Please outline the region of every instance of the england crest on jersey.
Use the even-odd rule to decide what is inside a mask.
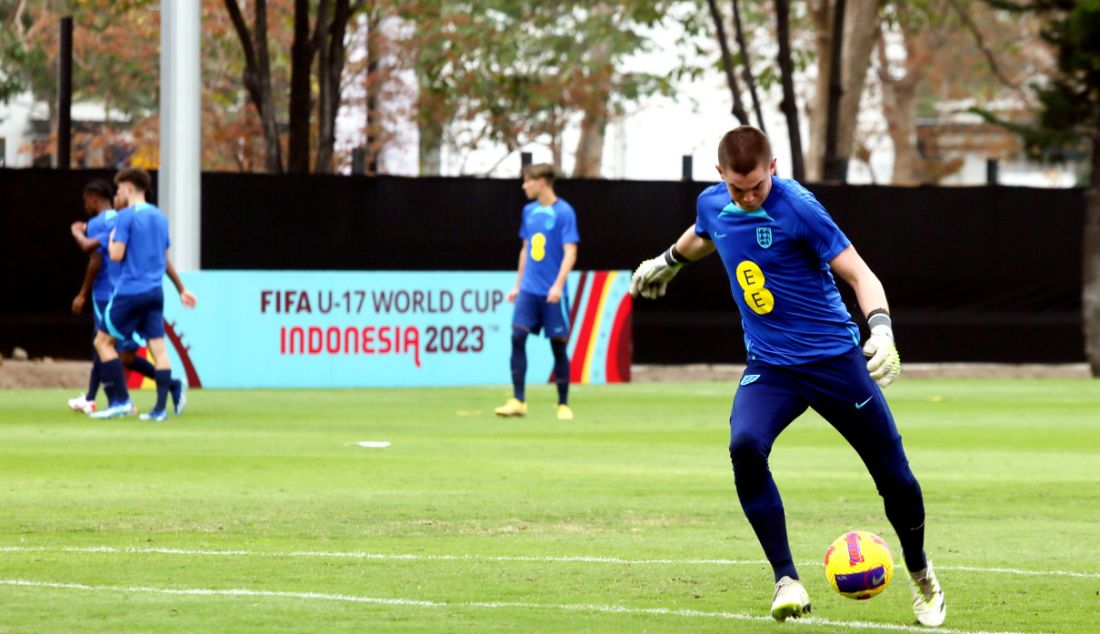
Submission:
[[[758,227],[756,230],[756,239],[759,246],[765,249],[769,248],[772,244],[772,232],[771,227]]]

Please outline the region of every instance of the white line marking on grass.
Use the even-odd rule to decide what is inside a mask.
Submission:
[[[494,601],[450,602],[401,598],[386,598],[312,592],[273,591],[236,588],[230,589],[186,588],[160,588],[140,586],[96,586],[83,584],[37,581],[17,579],[6,580],[0,579],[0,585],[22,587],[68,590],[196,596],[257,597],[341,602],[408,607],[464,609],[499,609],[518,608],[613,614],[667,616],[765,622],[774,621],[771,617],[738,613],[662,608],[636,608],[618,605],[578,604],[547,604],[528,602],[500,602]],[[791,624],[849,629],[927,633],[928,629],[923,627],[860,621],[842,621],[812,617],[786,621]],[[945,634],[1021,634],[1016,632],[998,632],[937,628],[935,632]]]
[[[1100,578],[1100,573],[1079,572],[1069,571],[1041,571],[994,567],[950,566],[940,566],[937,564],[936,569],[970,572],[987,573],[996,573],[1020,575],[1033,576],[1064,576],[1080,578],[1090,578],[1095,579]]]
[[[0,552],[61,552],[84,553],[149,554],[203,556],[256,556],[279,557],[332,558],[383,560],[462,561],[480,561],[558,563],[647,564],[722,565],[766,565],[768,560],[692,559],[627,559],[611,557],[583,556],[499,556],[477,555],[443,555],[351,552],[297,551],[198,550],[148,547],[138,548],[131,547],[121,548],[105,546],[81,547],[64,547],[6,546],[0,548]]]
[[[548,563],[585,563],[631,565],[715,565],[722,566],[745,565],[768,565],[767,560],[697,559],[629,559],[613,557],[581,556],[500,556],[478,555],[442,555],[356,552],[296,551],[206,550],[148,547],[138,548],[131,547],[121,548],[106,546],[76,547],[28,546],[0,546],[0,552],[66,552],[70,553],[151,554],[222,557],[274,557],[339,558],[373,560],[442,561],[482,561]],[[1057,576],[1077,578],[1100,579],[1100,573],[1057,570],[1032,570],[996,567],[937,565],[937,570],[1019,575],[1026,576]],[[822,562],[799,562],[800,567],[822,566]]]

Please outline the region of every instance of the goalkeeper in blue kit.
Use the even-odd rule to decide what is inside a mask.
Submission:
[[[865,463],[884,502],[886,515],[897,533],[912,581],[914,614],[922,625],[942,625],[946,614],[944,594],[924,551],[924,508],[921,489],[910,468],[893,418],[882,392],[901,372],[884,287],[814,196],[797,182],[774,176],[776,162],[766,135],[752,126],[741,126],[725,134],[719,144],[717,169],[722,181],[704,190],[698,197],[696,220],[663,255],[642,262],[632,277],[631,294],[653,300],[664,295],[668,284],[684,265],[717,251],[726,269],[740,313],[748,362],[735,395],[730,418],[730,454],[739,501],[774,571],[776,587],[770,613],[780,621],[810,612],[810,601],[795,567],[788,542],[783,503],[767,463],[777,435],[810,407],[841,433]],[[871,331],[861,353],[858,330],[841,299],[833,273],[851,285]]]

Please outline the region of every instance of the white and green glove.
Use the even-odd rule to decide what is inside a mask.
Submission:
[[[876,381],[880,387],[885,388],[893,382],[901,373],[901,365],[900,356],[895,344],[889,315],[883,311],[873,311],[868,320],[871,333],[863,348],[863,354],[868,358],[867,369],[872,379]]]
[[[688,260],[682,258],[673,245],[670,249],[658,257],[643,261],[633,274],[629,291],[632,297],[642,296],[647,299],[655,299],[665,296],[668,284]]]

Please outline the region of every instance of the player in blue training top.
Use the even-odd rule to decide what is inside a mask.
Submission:
[[[741,316],[748,361],[732,404],[729,447],[739,501],[772,566],[776,583],[771,616],[780,621],[810,612],[810,601],[796,570],[788,543],[783,505],[767,463],[776,436],[808,408],[813,408],[851,444],[867,467],[884,502],[886,515],[898,534],[913,583],[913,609],[921,625],[942,625],[946,612],[943,592],[924,553],[924,508],[921,489],[910,468],[893,417],[881,391],[901,373],[884,287],[814,196],[795,181],[774,177],[776,162],[765,133],[748,125],[729,131],[719,143],[717,170],[723,181],[703,191],[698,198],[696,222],[662,256],[643,262],[632,277],[631,294],[653,299],[663,296],[667,285],[683,265],[718,251],[727,271]],[[871,333],[860,355],[858,330],[841,300],[833,272],[852,286]]]
[[[83,193],[85,209],[91,218],[86,222],[74,222],[71,226],[71,233],[80,248],[90,255],[82,287],[72,302],[72,313],[80,315],[90,295],[92,301],[94,324],[93,335],[103,328],[102,318],[117,281],[119,264],[110,260],[106,253],[109,233],[114,227],[117,214],[113,204],[112,185],[104,180],[98,179],[86,184]],[[133,339],[119,340],[115,345],[123,366],[149,378],[155,378],[154,365],[134,353],[141,345]],[[89,388],[86,392],[68,401],[68,406],[74,411],[89,413],[96,411],[96,397],[100,383],[99,372],[100,360],[93,343],[93,362],[89,378]]]
[[[109,400],[109,407],[90,415],[94,418],[112,418],[128,415],[133,409],[115,348],[116,340],[129,339],[135,332],[146,339],[148,349],[155,358],[156,404],[151,411],[141,416],[143,420],[163,421],[167,419],[166,407],[168,392],[171,391],[176,413],[181,414],[185,403],[182,382],[172,380],[170,364],[164,339],[163,300],[162,281],[167,269],[169,241],[167,218],[154,206],[146,202],[145,195],[151,184],[149,174],[143,170],[133,168],[120,171],[115,178],[119,195],[128,207],[119,212],[108,245],[110,259],[121,264],[118,280],[104,316],[105,330],[98,331],[95,344],[101,360],[100,379]],[[182,287],[179,298],[185,307],[195,307],[196,297]]]
[[[570,332],[568,295],[564,284],[576,261],[579,238],[574,211],[570,204],[556,195],[553,188],[556,170],[550,164],[533,164],[523,168],[523,191],[531,202],[523,208],[519,237],[523,240],[518,262],[517,284],[507,295],[508,301],[515,303],[512,327],[512,343],[511,366],[514,394],[504,405],[495,409],[497,416],[523,416],[528,412],[525,397],[525,379],[527,364],[525,347],[528,334],[543,331],[550,342],[554,357],[554,370],[558,393],[557,419],[572,420],[574,415],[568,403],[570,364],[566,349]]]

